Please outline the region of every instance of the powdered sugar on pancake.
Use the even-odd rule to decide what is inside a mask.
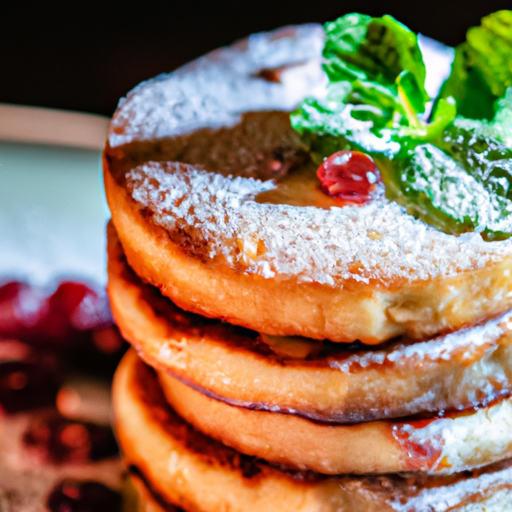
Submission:
[[[129,173],[127,184],[134,199],[152,212],[154,221],[171,232],[171,237],[186,250],[240,271],[272,278],[276,275],[301,281],[337,285],[350,280],[366,283],[372,281],[395,285],[401,280],[428,280],[439,276],[446,277],[492,264],[512,255],[512,241],[485,243],[479,234],[471,233],[456,237],[442,233],[407,214],[401,206],[382,197],[365,206],[326,209],[257,203],[254,199],[258,193],[275,187],[274,182],[242,177],[248,156],[256,159],[259,145],[267,151],[267,145],[246,134],[239,141],[234,131],[220,140],[227,151],[240,156],[224,175],[217,174],[227,156],[214,145],[210,147],[205,141],[195,142],[201,157],[184,161],[206,163],[209,158],[215,165],[208,164],[208,173],[202,166],[173,163],[145,163]],[[111,124],[108,142],[112,148],[140,141],[176,140],[199,129],[241,126],[242,114],[256,111],[291,110],[306,96],[323,96],[326,82],[319,63],[324,34],[320,26],[306,25],[252,36],[230,47],[217,50],[169,75],[141,84],[122,101]],[[278,83],[261,78],[261,69],[279,70]],[[165,160],[165,152],[152,158]],[[211,139],[215,139],[217,132],[212,131]]]
[[[216,128],[236,124],[242,112],[268,110],[293,110],[305,96],[321,96],[325,91],[326,79],[321,69],[320,56],[324,39],[322,27],[316,25],[305,25],[298,27],[285,28],[270,34],[255,34],[230,47],[216,50],[168,75],[139,84],[120,104],[110,126],[109,143],[112,148],[138,140],[146,140],[176,136],[204,127]],[[262,69],[275,69],[284,66],[292,66],[281,74],[281,82],[266,81],[257,75]]]
[[[512,242],[484,242],[479,234],[470,233],[457,237],[445,234],[406,214],[401,206],[382,197],[364,206],[335,207],[328,209],[257,203],[254,198],[258,193],[276,186],[273,181],[260,181],[252,178],[226,177],[188,165],[176,163],[149,162],[134,169],[127,175],[127,185],[134,199],[153,214],[153,220],[173,234],[178,231],[189,236],[208,258],[222,261],[230,267],[269,278],[277,275],[332,285],[348,280],[389,283],[400,279],[421,280],[452,276],[462,271],[477,269],[512,255]]]

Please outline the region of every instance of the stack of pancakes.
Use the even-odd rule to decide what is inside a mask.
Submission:
[[[227,511],[429,512],[506,510],[512,499],[512,330],[512,241],[485,243],[478,234],[446,235],[409,216],[380,192],[365,206],[342,206],[319,190],[314,167],[300,139],[289,126],[288,114],[303,98],[325,94],[325,78],[321,69],[322,28],[302,26],[254,36],[195,61],[172,74],[141,84],[122,101],[111,124],[104,160],[105,188],[113,219],[108,229],[109,291],[114,316],[122,332],[134,348],[121,363],[114,382],[114,405],[117,435],[144,510]]]

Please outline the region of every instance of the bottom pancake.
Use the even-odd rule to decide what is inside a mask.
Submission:
[[[147,483],[136,473],[131,473],[128,479],[128,484],[124,494],[125,499],[123,512],[186,512],[184,510],[162,500],[159,495],[152,491]]]
[[[450,477],[430,477],[422,476],[326,477],[312,472],[284,471],[253,457],[243,455],[205,436],[184,421],[167,405],[154,373],[131,351],[122,362],[115,377],[113,395],[116,427],[119,441],[129,468],[144,481],[152,496],[158,496],[160,507],[164,503],[174,504],[190,512],[266,512],[270,510],[277,512],[394,512],[475,512],[479,511],[496,512],[506,510],[506,504],[512,502],[512,461],[496,464],[483,470]]]
[[[139,476],[132,474],[131,479],[134,488],[133,492],[137,494],[131,502],[129,506],[124,509],[124,512],[187,512],[185,510],[163,502],[159,496],[154,494],[142,480]],[[488,496],[482,496],[477,500],[473,498],[463,504],[454,508],[449,508],[447,512],[506,512],[510,504],[511,495],[509,489],[504,488],[497,490]],[[358,511],[344,508],[338,512],[358,512]],[[431,509],[418,509],[422,512],[430,512]]]
[[[420,471],[432,474],[452,474],[500,461],[512,456],[512,399],[502,399],[482,409],[453,413],[448,416],[408,421],[379,421],[350,425],[329,425],[316,423],[295,415],[253,410],[230,405],[197,391],[168,374],[160,371],[158,377],[167,400],[180,416],[206,434],[241,452],[296,469],[308,469],[327,474],[375,474]]]

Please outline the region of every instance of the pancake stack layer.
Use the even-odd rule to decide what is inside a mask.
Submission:
[[[306,96],[321,95],[326,83],[320,67],[321,28],[306,26],[258,35],[211,54],[167,76],[142,84],[121,102],[112,122],[104,158],[105,187],[113,219],[108,228],[109,293],[115,320],[132,347],[117,371],[113,391],[117,435],[143,510],[223,511],[379,512],[503,511],[512,504],[512,336],[511,289],[512,245],[508,242],[484,243],[479,235],[455,237],[441,233],[410,217],[381,193],[370,205],[340,207],[318,190],[312,165],[286,114]]]

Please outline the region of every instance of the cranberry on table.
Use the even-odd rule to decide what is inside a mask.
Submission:
[[[100,328],[111,325],[112,321],[108,300],[105,293],[99,293],[83,283],[69,281],[65,281],[60,283],[57,289],[50,298],[50,303],[51,309],[54,314],[63,314],[67,321],[68,328],[79,330],[88,330]]]
[[[41,287],[22,282],[13,281],[0,286],[0,338],[6,338],[13,337],[34,343],[41,346],[57,348],[68,346],[75,335],[95,329],[101,329],[111,325],[112,320],[106,294],[95,290],[83,283],[67,281],[62,282],[50,293],[46,287]]]
[[[380,174],[373,160],[369,156],[364,153],[356,151],[339,151],[325,159],[316,172],[321,184],[322,190],[327,194],[337,198],[348,204],[363,204],[371,200],[373,191],[375,190],[376,184],[380,179]]]
[[[51,512],[119,512],[121,509],[122,499],[119,493],[100,483],[92,481],[80,481],[68,479],[62,481],[55,486],[50,493],[47,500],[47,509]]]
[[[40,288],[31,286],[27,283],[16,281],[12,281],[0,286],[0,336],[7,338],[11,337],[20,338],[40,324],[49,313],[49,306],[47,297]]]

